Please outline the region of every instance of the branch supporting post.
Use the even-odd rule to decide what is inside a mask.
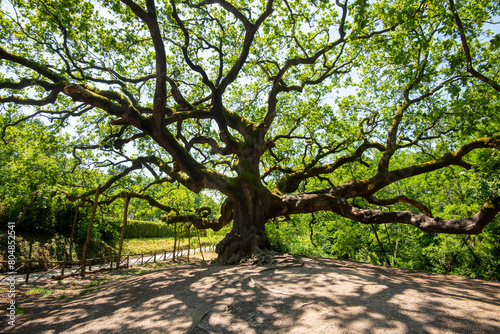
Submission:
[[[176,262],[176,252],[177,236],[177,223],[175,223],[174,226],[174,242],[173,253],[172,258],[173,262]]]
[[[120,238],[118,254],[117,259],[117,264],[116,268],[119,269],[121,258],[123,242],[124,236],[126,229],[128,217],[128,209],[130,201],[131,198],[126,193],[125,198],[124,215],[123,220],[123,224]]]
[[[74,233],[78,216],[80,207],[81,207],[81,203],[80,205],[78,205],[75,213],[73,221],[72,228],[69,241],[70,241],[70,243],[69,256],[68,261],[71,261],[72,257],[73,245]]]
[[[82,250],[81,269],[81,277],[85,277],[85,276],[86,254],[88,246],[89,246],[91,234],[92,229],[98,204],[98,200],[100,193],[100,187],[98,184],[98,186],[95,193],[94,201],[92,210],[89,225],[87,231],[86,240]]]

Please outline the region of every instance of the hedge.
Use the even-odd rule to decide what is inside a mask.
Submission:
[[[132,220],[128,220],[124,238],[146,238],[169,237],[174,237],[174,224],[167,224],[158,222],[146,221]],[[178,225],[177,233],[182,232]]]

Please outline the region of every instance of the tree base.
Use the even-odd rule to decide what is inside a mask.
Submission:
[[[232,231],[216,246],[216,252],[218,255],[216,262],[220,264],[234,265],[253,257],[260,259],[263,255],[271,251],[271,246],[265,232],[257,229],[257,228],[253,226],[243,232],[242,234],[238,234]]]

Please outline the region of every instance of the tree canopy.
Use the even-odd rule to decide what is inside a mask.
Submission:
[[[500,4],[484,0],[450,1],[379,0],[331,1],[271,0],[255,2],[218,0],[193,1],[161,0],[122,1],[62,0],[2,0],[0,42],[0,101],[3,113],[12,123],[4,127],[3,136],[22,120],[45,116],[56,125],[66,127],[74,117],[79,138],[71,153],[79,164],[90,159],[100,166],[115,166],[116,174],[93,190],[69,195],[74,200],[109,191],[115,182],[135,171],[147,170],[156,184],[177,183],[197,193],[209,188],[225,196],[218,218],[209,218],[209,210],[198,210],[196,214],[167,216],[172,221],[188,220],[197,227],[217,230],[233,221],[232,230],[217,247],[220,263],[233,263],[250,254],[270,248],[264,225],[272,219],[298,214],[327,211],[364,224],[403,223],[425,231],[458,234],[478,234],[500,213],[500,191],[498,168],[500,144],[499,81],[500,35],[498,31]],[[425,195],[400,187],[396,193],[393,188],[407,180],[453,166],[466,170],[484,186],[478,193],[483,205],[463,217],[435,218]],[[135,195],[168,212],[173,209],[137,191]],[[393,209],[403,203],[404,209]]]

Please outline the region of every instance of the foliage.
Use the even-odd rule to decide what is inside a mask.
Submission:
[[[54,290],[49,288],[50,289],[38,287],[34,287],[26,291],[26,293],[31,294],[38,294],[44,296],[49,296],[53,294],[54,292]]]
[[[104,285],[108,283],[108,281],[103,279],[100,279],[96,281],[92,281],[85,285],[85,288],[88,288],[96,286],[100,286]]]
[[[0,146],[0,168],[2,172],[2,177],[0,181],[0,220],[2,227],[9,221],[18,221],[25,208],[29,207],[23,223],[16,227],[16,233],[21,234],[34,234],[39,238],[44,236],[48,237],[68,230],[68,225],[63,224],[72,213],[73,207],[57,191],[63,179],[66,160],[64,155],[65,151],[65,136],[58,135],[56,130],[47,129],[41,121],[35,120],[23,123],[21,127],[9,128],[4,139],[6,143]],[[4,126],[10,121],[4,115],[0,115],[0,121]],[[56,219],[60,224],[56,224]]]
[[[128,239],[124,239],[122,254],[134,255],[158,253],[165,252],[165,251],[169,252],[173,251],[174,239],[173,237],[171,238],[150,238]],[[220,234],[218,237],[214,238],[214,236],[201,236],[200,239],[203,246],[212,246],[223,238]],[[188,245],[188,238],[185,236],[177,239],[177,249],[187,249]],[[198,239],[195,232],[191,230],[191,249],[199,248]]]
[[[387,264],[398,263],[401,234],[411,231],[411,244],[418,244],[418,233],[405,226],[395,228],[391,223],[416,226],[420,231],[468,235],[481,233],[500,211],[498,150],[500,146],[498,34],[491,30],[500,16],[498,2],[479,0],[420,1],[277,1],[178,1],[9,0],[2,2],[0,42],[0,97],[4,129],[34,126],[43,115],[54,130],[68,127],[73,116],[75,134],[65,151],[34,140],[34,151],[23,145],[24,158],[15,163],[4,158],[10,181],[24,179],[17,188],[3,185],[3,194],[12,193],[1,207],[12,220],[28,202],[20,200],[38,189],[37,182],[24,181],[30,169],[44,182],[39,209],[67,199],[88,206],[98,194],[101,216],[111,212],[115,218],[124,197],[132,198],[134,212],[141,219],[160,219],[164,213],[168,222],[190,223],[201,229],[219,230],[232,222],[232,229],[218,247],[219,263],[235,263],[255,250],[271,247],[264,226],[270,222],[287,221],[300,233],[298,251],[311,253],[303,227],[306,220],[293,215],[311,214],[309,224],[332,235],[312,234],[308,240],[323,244],[322,251]],[[423,235],[422,247],[432,253],[419,265],[452,270],[455,254],[465,257],[462,238]],[[32,219],[38,234],[54,234],[56,210]],[[67,170],[70,155],[75,174],[65,174],[61,183],[55,171]],[[100,230],[113,235],[114,226],[106,226],[102,217]],[[435,246],[450,247],[450,252],[429,251]],[[189,195],[184,188],[199,194],[204,191],[210,198]],[[285,239],[277,247],[285,248],[293,240]],[[79,238],[85,230],[80,222]],[[268,233],[278,235],[271,225]]]
[[[282,252],[310,255],[327,256],[337,258],[399,267],[443,274],[459,275],[492,280],[500,280],[500,221],[497,217],[479,236],[438,234],[420,231],[410,226],[394,224],[386,224],[378,226],[369,226],[353,221],[347,221],[331,215],[316,216],[315,222],[312,226],[310,217],[302,216],[292,216],[290,221],[278,222],[268,225],[268,233],[274,247]],[[441,171],[426,175],[398,185],[391,190],[396,193],[400,192],[410,193],[431,207],[435,215],[461,216],[470,214],[474,207],[474,201],[478,207],[491,192],[491,186],[498,187],[497,174],[489,171],[488,175],[482,175],[482,171],[475,169],[464,172],[457,169],[446,169]],[[488,183],[488,190],[484,191],[484,182]],[[443,186],[437,191],[437,185]]]
[[[172,225],[159,222],[131,220],[127,222],[127,227],[125,233],[125,238],[157,238],[174,237],[174,226]]]

